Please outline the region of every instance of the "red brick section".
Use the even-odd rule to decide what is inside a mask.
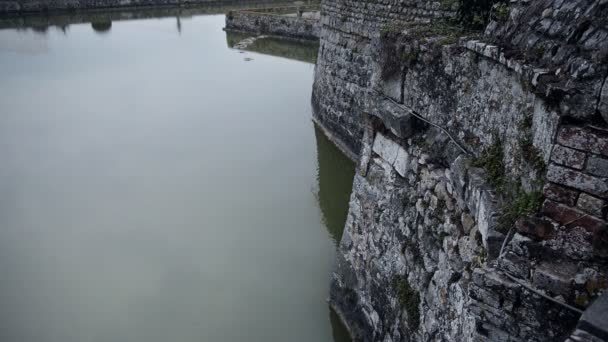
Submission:
[[[595,238],[608,235],[608,225],[606,220],[608,212],[608,152],[608,130],[601,128],[586,126],[564,126],[558,129],[557,142],[553,148],[546,176],[548,182],[544,186],[543,193],[546,199],[543,205],[542,212],[548,217],[563,225],[570,227],[579,226],[594,234]]]
[[[567,146],[572,148],[606,156],[608,156],[608,134],[607,132],[591,128],[576,127],[570,126],[565,126],[560,129],[557,136],[557,142],[562,145]]]
[[[595,234],[598,233],[604,233],[607,229],[607,222],[565,205],[549,200],[545,200],[542,210],[544,214],[559,223],[568,227],[573,227],[577,226],[582,227],[588,231]]]
[[[580,192],[575,190],[571,189],[552,183],[546,183],[543,190],[543,194],[545,197],[554,201],[560,202],[570,206],[575,206]]]

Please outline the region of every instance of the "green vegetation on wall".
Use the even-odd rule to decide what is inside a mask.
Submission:
[[[504,154],[501,140],[496,136],[493,144],[486,148],[479,158],[473,160],[472,166],[484,168],[487,173],[487,181],[502,195],[504,203],[501,214],[498,219],[498,230],[504,232],[508,231],[513,225],[518,218],[538,212],[542,206],[543,197],[541,191],[530,191],[526,192],[522,187],[520,181],[513,180],[508,178],[505,173],[505,166],[503,160]],[[522,152],[532,165],[540,169],[544,169],[544,161],[537,150],[530,141],[525,140],[522,144]]]
[[[420,321],[420,311],[419,313],[420,298],[419,293],[414,289],[411,286],[407,280],[406,276],[395,276],[393,280],[393,287],[397,294],[397,297],[402,308],[406,310],[409,329],[415,330],[419,327]]]

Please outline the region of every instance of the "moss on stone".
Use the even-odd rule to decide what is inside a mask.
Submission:
[[[393,280],[393,287],[396,292],[399,303],[406,312],[407,314],[407,320],[409,328],[413,330],[417,330],[420,323],[420,310],[419,312],[420,298],[419,293],[411,287],[405,276],[401,275],[402,276],[395,276]]]
[[[509,15],[510,8],[508,4],[506,3],[500,3],[496,5],[495,6],[494,11],[495,17],[497,20],[503,22],[507,20]]]
[[[520,121],[519,128],[522,130],[529,130],[532,128],[533,122],[533,117],[531,114],[527,114],[527,116],[526,114],[521,122]]]
[[[451,10],[454,6],[456,4],[460,1],[457,0],[441,0],[440,3],[440,9],[443,10]]]
[[[437,236],[437,240],[441,246],[442,244],[443,246],[443,242],[448,235],[449,237],[449,234],[445,232],[441,231]]]

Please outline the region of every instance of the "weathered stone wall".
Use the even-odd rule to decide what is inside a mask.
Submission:
[[[226,16],[226,30],[230,30],[285,37],[312,40],[318,40],[320,31],[320,24],[318,19],[299,16],[290,16],[259,11],[252,11],[244,10],[242,11],[231,11]],[[294,11],[298,9],[294,8]]]
[[[537,69],[540,74],[538,92],[556,100],[563,115],[584,119],[590,119],[600,113],[608,121],[608,89],[605,85],[608,74],[608,4],[603,0],[538,0],[536,1],[511,1],[509,14],[503,18],[497,18],[488,25],[485,33],[486,37],[501,44],[506,55],[525,61]]]
[[[173,6],[184,6],[207,5],[215,6],[239,3],[243,4],[244,0],[94,0],[0,0],[0,16],[17,16],[27,14],[36,14],[52,12],[70,12],[80,10],[89,10],[115,8],[146,7]],[[286,1],[266,0],[256,0],[252,1],[246,1],[246,3],[252,5],[260,3],[278,3]]]
[[[381,128],[366,130],[360,166],[354,181],[349,214],[339,250],[338,267],[332,283],[331,300],[348,323],[356,340],[369,341],[450,340],[471,340],[475,322],[465,313],[467,301],[467,283],[471,281],[471,269],[482,262],[484,249],[474,217],[465,208],[478,208],[479,200],[474,194],[483,183],[467,188],[461,181],[468,171],[460,166],[464,160],[451,153],[430,155],[413,140],[403,141]],[[422,138],[431,143],[437,151],[451,150],[449,143],[436,131],[430,131]],[[446,168],[446,163],[455,165]]]
[[[608,228],[606,222],[608,194],[608,124],[602,119],[608,43],[604,38],[606,1],[576,1],[573,8],[566,0],[512,2],[505,19],[494,14],[485,35],[468,36],[438,24],[432,18],[450,16],[450,12],[421,11],[410,18],[397,14],[418,6],[440,7],[442,2],[409,1],[386,10],[382,2],[354,1],[325,4],[319,56],[314,87],[315,119],[341,143],[360,153],[360,166],[354,182],[348,218],[339,253],[338,269],[332,282],[331,301],[357,338],[366,341],[490,340],[495,341],[564,341],[573,331],[583,310],[608,288]],[[563,31],[580,32],[569,39],[539,35],[533,32],[541,21],[552,16],[560,19]],[[497,154],[501,173],[485,159],[489,150]],[[529,38],[542,43],[548,50],[522,44]],[[359,19],[364,24],[357,26],[348,23]],[[535,198],[529,209],[526,199]],[[514,211],[517,216],[505,221]]]
[[[335,142],[351,155],[359,153],[362,131],[360,114],[367,101],[371,78],[372,51],[370,43],[373,38],[379,36],[381,30],[390,24],[412,21],[421,22],[428,22],[433,18],[451,17],[455,15],[455,7],[447,2],[420,0],[392,0],[376,1],[354,0],[322,1],[321,34],[321,45],[316,67],[312,101],[315,121],[331,133]]]
[[[565,339],[577,323],[578,314],[525,289],[509,275],[514,274],[526,279],[531,269],[510,263],[516,253],[547,253],[547,259],[552,259],[564,243],[570,243],[569,252],[590,248],[589,242],[571,241],[570,229],[561,229],[549,248],[517,233],[507,250],[508,257],[494,260],[487,254],[493,237],[484,238],[493,222],[500,203],[497,194],[485,180],[486,171],[469,166],[471,161],[464,153],[458,153],[444,134],[436,129],[430,129],[413,138],[403,140],[393,135],[382,125],[378,128],[369,130],[363,144],[362,160],[354,181],[349,214],[340,247],[337,271],[332,282],[331,300],[351,329],[355,339],[366,341],[557,341]],[[535,285],[546,290],[563,280],[556,264],[535,272]],[[598,268],[580,269],[576,276],[582,285],[599,272]],[[530,254],[517,256],[530,260]],[[411,290],[403,294],[404,285]]]

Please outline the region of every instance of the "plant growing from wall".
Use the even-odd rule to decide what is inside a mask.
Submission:
[[[521,217],[530,215],[539,211],[541,207],[543,199],[541,191],[525,192],[519,185],[516,191],[510,197],[506,204],[502,209],[502,213],[499,217],[497,230],[506,233],[514,224],[517,219]]]
[[[521,184],[521,180],[516,181],[508,179],[504,172],[505,168],[503,160],[504,155],[503,150],[502,143],[499,137],[495,135],[494,143],[484,150],[480,157],[476,159],[472,162],[472,166],[484,168],[487,173],[487,181],[502,195],[504,203],[501,214],[498,219],[498,230],[504,232],[508,231],[519,217],[530,215],[539,211],[542,203],[543,197],[540,191],[527,192],[522,189]],[[536,168],[540,171],[544,170],[544,161],[537,150],[528,139],[522,142],[522,152],[527,160]]]
[[[499,137],[495,135],[493,144],[483,151],[481,155],[472,162],[472,166],[484,168],[488,174],[488,182],[495,188],[501,191],[505,182],[505,167],[503,161],[504,156],[502,143]]]
[[[543,173],[546,169],[546,165],[544,160],[539,150],[533,144],[531,139],[527,138],[521,140],[520,145],[524,159],[539,173]]]

